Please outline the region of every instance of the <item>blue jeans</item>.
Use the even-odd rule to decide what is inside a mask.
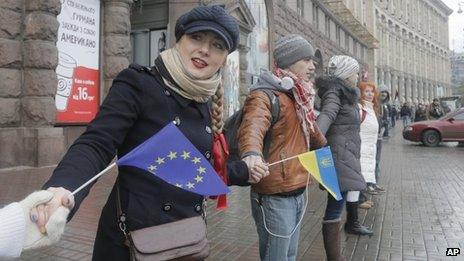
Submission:
[[[289,238],[283,238],[274,236],[269,234],[264,227],[262,211],[260,205],[263,209],[265,214],[265,219],[266,225],[270,232],[280,235],[287,236],[292,232],[303,214],[305,192],[296,196],[285,197],[259,194],[251,191],[251,204],[252,214],[256,225],[259,238],[259,250],[261,260],[270,261],[284,261],[286,260],[291,261],[296,260],[300,230],[300,226],[297,227],[293,235]]]
[[[324,218],[322,219],[325,221],[331,220],[335,220],[340,218],[343,211],[344,205],[345,205],[346,195],[347,192],[343,192],[341,193],[342,197],[342,200],[338,201],[332,197],[328,192],[327,194],[328,196],[326,209]]]

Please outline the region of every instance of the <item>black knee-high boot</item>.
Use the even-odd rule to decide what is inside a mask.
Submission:
[[[358,219],[358,202],[346,202],[347,218],[347,220],[344,227],[346,233],[360,235],[373,235],[373,231],[368,228],[368,227],[361,225]]]

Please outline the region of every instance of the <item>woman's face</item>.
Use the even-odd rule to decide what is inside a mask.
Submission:
[[[357,86],[359,76],[358,73],[356,73],[352,75],[348,78],[346,80],[350,85],[354,87]]]
[[[315,71],[315,66],[313,60],[308,58],[309,59],[303,59],[291,65],[288,69],[294,74],[301,78],[305,81],[309,81],[314,77]]]
[[[364,89],[362,93],[363,99],[370,102],[373,102],[375,93],[374,94],[374,89],[372,87],[368,87]]]
[[[195,78],[203,80],[207,79],[214,75],[225,63],[228,52],[227,48],[223,40],[213,32],[207,31],[200,31],[189,35],[184,34],[176,44],[182,61],[187,71]]]

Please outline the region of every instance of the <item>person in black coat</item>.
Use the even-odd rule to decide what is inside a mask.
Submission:
[[[419,103],[418,108],[415,113],[415,117],[414,121],[417,122],[422,121],[426,121],[427,119],[427,112],[425,107],[426,106],[421,103]]]
[[[55,194],[54,199],[46,205],[37,208],[40,222],[46,222],[46,215],[53,211],[57,204],[64,197],[105,168],[116,156],[120,158],[142,143],[169,123],[174,121],[177,126],[196,148],[208,159],[212,159],[213,143],[213,136],[222,132],[222,93],[220,68],[225,64],[227,55],[238,47],[239,28],[234,18],[225,12],[222,6],[200,6],[181,16],[176,23],[175,34],[177,42],[174,47],[166,50],[157,58],[153,68],[131,65],[117,76],[95,119],[90,123],[86,131],[75,141],[44,186]],[[127,217],[127,230],[130,231],[171,222],[203,214],[204,197],[171,185],[143,170],[128,166],[119,166],[117,181],[102,211],[94,246],[93,260],[129,260],[129,250],[125,243],[125,237],[118,225],[117,200],[117,188],[119,187],[121,208]],[[266,164],[258,165],[251,171],[244,161],[228,162],[229,185],[246,185],[250,182],[255,182],[268,173]],[[71,217],[75,212],[91,188],[87,188],[76,195]]]
[[[358,104],[360,97],[360,91],[357,87],[359,68],[358,62],[354,58],[347,56],[341,55],[339,56],[333,56],[329,61],[329,73],[330,77],[316,79],[316,85],[318,89],[318,94],[321,98],[321,111],[317,119],[317,123],[320,128],[322,133],[326,136],[328,145],[331,148],[339,185],[342,193],[343,199],[339,201],[335,200],[329,193],[322,228],[325,249],[328,260],[341,260],[340,233],[339,227],[341,220],[341,215],[347,199],[351,202],[347,204],[347,215],[357,215],[359,191],[366,189],[366,183],[361,172],[360,157],[360,148],[361,144],[360,133],[360,114]],[[367,230],[367,228],[357,223],[359,229]],[[353,200],[350,200],[351,197],[349,193],[353,194]],[[354,217],[349,220],[358,220]]]

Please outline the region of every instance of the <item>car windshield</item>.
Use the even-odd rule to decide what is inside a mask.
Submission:
[[[461,109],[458,109],[454,111],[450,112],[446,114],[440,118],[439,119],[439,120],[448,119],[452,117],[452,116],[454,117],[456,115],[464,113],[464,109],[460,108]]]

